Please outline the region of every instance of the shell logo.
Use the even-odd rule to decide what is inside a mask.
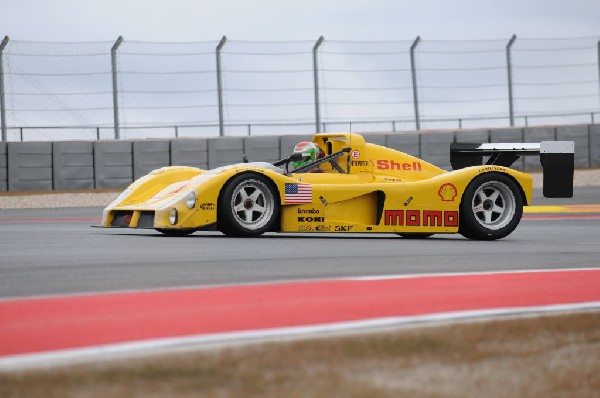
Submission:
[[[454,185],[450,183],[445,183],[439,188],[438,193],[438,194],[444,202],[449,202],[454,201],[458,191]]]

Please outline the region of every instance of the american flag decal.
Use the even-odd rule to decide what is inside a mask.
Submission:
[[[308,184],[285,183],[285,187],[284,198],[284,203],[312,203],[312,186]]]

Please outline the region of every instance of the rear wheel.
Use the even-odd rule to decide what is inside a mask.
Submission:
[[[256,174],[243,174],[236,177],[226,185],[219,199],[218,210],[219,229],[226,235],[235,236],[258,236],[273,228],[279,217],[280,206],[278,196],[270,181],[266,177]]]
[[[468,186],[464,193],[460,207],[460,222],[459,233],[470,239],[481,240],[493,240],[505,237],[511,233],[517,226],[521,218],[523,209],[523,201],[520,189],[515,181],[507,175],[496,173],[486,173],[475,178]]]

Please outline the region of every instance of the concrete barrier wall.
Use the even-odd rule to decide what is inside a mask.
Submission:
[[[208,169],[208,140],[204,139],[179,139],[171,141],[171,164],[176,165],[196,167],[202,169]]]
[[[376,134],[372,133],[370,134],[364,134],[363,136],[366,142],[382,146],[386,146],[387,140],[387,134]]]
[[[208,140],[208,163],[209,169],[242,162],[244,151],[244,138],[236,137],[232,137],[230,138],[214,138]]]
[[[443,133],[427,133],[421,134],[421,158],[426,161],[446,170],[451,170],[449,151],[450,144],[455,141],[455,134],[452,132],[447,132]]]
[[[385,146],[389,147],[389,148],[401,151],[416,157],[421,157],[421,148],[420,143],[421,135],[416,133],[409,133],[407,134],[391,134],[387,135],[386,140]]]
[[[589,144],[589,151],[590,167],[600,167],[600,125],[594,125],[590,127]]]
[[[133,180],[133,166],[132,143],[125,141],[108,141],[106,142],[98,142],[94,143],[95,178],[96,188],[102,189],[107,188],[123,188],[128,186]]]
[[[455,142],[476,143],[486,143],[490,142],[490,130],[472,130],[470,131],[458,131],[454,132],[455,136]]]
[[[7,151],[6,146],[7,146],[5,142],[1,142],[0,145],[0,191],[4,191],[8,190],[8,185],[7,176],[8,170],[7,163],[8,165],[7,158]]]
[[[133,144],[133,167],[134,179],[137,179],[145,175],[154,170],[171,164],[171,160],[170,141],[135,141]]]
[[[94,163],[93,142],[55,142],[52,146],[52,154],[53,164],[52,168],[54,183],[54,189],[60,190],[95,189],[94,178]]]
[[[34,142],[18,143],[8,142],[7,147],[8,171],[8,189],[12,191],[27,190],[53,190],[52,155],[52,142]]]
[[[310,140],[312,135],[286,135],[266,137],[235,137],[204,139],[184,139],[137,141],[75,142],[20,142],[0,143],[0,191],[13,190],[61,190],[122,188],[154,169],[170,165],[184,165],[207,169],[241,162],[244,154],[252,161],[264,161],[273,162],[289,155],[298,142]],[[600,167],[600,125],[575,125],[567,126],[435,132],[381,133],[363,134],[367,142],[383,145],[419,157],[449,171],[449,147],[451,142],[539,142],[545,140],[565,140],[576,141],[575,167]],[[526,157],[516,161],[513,167],[520,170],[539,170],[541,166],[537,157]]]
[[[253,137],[253,138],[244,138],[244,149],[243,153],[245,153],[249,161],[264,161],[272,163],[280,159],[280,140],[269,137]]]

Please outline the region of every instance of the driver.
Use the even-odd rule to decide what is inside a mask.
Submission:
[[[312,142],[303,141],[297,144],[294,149],[292,153],[298,153],[302,154],[302,161],[295,161],[292,163],[295,169],[296,168],[302,167],[324,156],[324,154],[316,144]],[[308,171],[306,172],[322,172],[318,166]]]

